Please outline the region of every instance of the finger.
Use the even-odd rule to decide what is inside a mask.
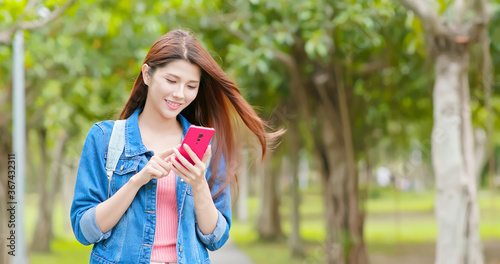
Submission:
[[[175,158],[175,152],[172,152],[174,153],[170,155],[163,160],[168,163],[169,161],[170,163],[172,159]]]
[[[167,161],[158,156],[156,156],[156,155],[152,157],[152,160],[155,162],[161,167],[165,169],[167,169],[168,165]]]
[[[162,167],[160,164],[156,163],[152,163],[151,166],[158,171],[161,172],[162,175],[167,175],[168,173],[169,172],[165,169],[167,168]],[[167,165],[166,163],[165,166]]]
[[[167,162],[167,168],[166,166],[167,171],[171,171],[172,169],[172,164],[170,160],[168,161]]]
[[[174,149],[180,150],[182,144],[178,144]]]
[[[195,164],[199,164],[201,162],[197,155],[194,152],[187,144],[183,144],[183,146],[186,151],[191,158],[194,162]]]
[[[193,169],[193,165],[181,154],[180,153],[177,149],[174,149],[175,155],[180,163],[186,167],[187,169],[191,170]],[[174,158],[171,160],[176,161],[178,161]]]
[[[169,149],[169,150],[159,153],[158,156],[162,159],[166,159],[166,158],[174,153],[173,150],[174,149]]]
[[[172,169],[175,173],[177,175],[181,178],[181,180],[187,183],[191,182],[190,181],[190,179],[176,168],[174,166]]]
[[[210,144],[207,148],[207,149],[203,157],[202,156],[202,160],[203,164],[206,164],[211,154],[211,146]]]
[[[161,179],[166,177],[169,175],[167,174],[161,174],[163,175],[156,176],[156,175],[152,177],[156,179]]]
[[[173,165],[172,167],[176,169],[182,173],[183,174],[189,174],[189,170],[181,164],[178,160],[174,159],[173,158],[172,165]],[[189,163],[188,161],[185,162]],[[190,163],[189,165],[191,165]]]
[[[146,171],[147,173],[150,177],[151,178],[157,177],[163,174],[162,173],[162,172],[153,167],[149,167]]]

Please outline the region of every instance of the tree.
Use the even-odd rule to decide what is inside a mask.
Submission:
[[[256,225],[257,232],[262,240],[276,240],[283,237],[283,233],[281,227],[281,219],[279,213],[279,199],[277,190],[279,187],[278,183],[279,167],[271,160],[274,158],[267,156],[262,163],[257,168],[257,174],[260,179],[261,188],[260,195],[260,209]]]
[[[300,216],[299,207],[300,203],[299,184],[299,167],[300,157],[299,155],[300,149],[303,145],[300,139],[300,132],[297,117],[289,117],[290,122],[287,141],[289,150],[290,163],[290,168],[289,172],[291,175],[287,178],[291,178],[290,189],[291,198],[292,198],[291,214],[290,221],[291,219],[292,230],[289,239],[289,243],[292,256],[302,257],[305,256],[302,239],[300,233]],[[293,108],[293,104],[289,107]]]
[[[486,0],[467,1],[456,1],[451,5],[445,7],[445,15],[440,16],[436,11],[437,2],[433,5],[427,1],[416,1],[400,0],[403,4],[415,13],[421,20],[426,37],[427,48],[430,58],[434,58],[435,80],[433,96],[434,106],[434,123],[432,135],[432,158],[436,181],[437,196],[436,201],[436,212],[439,232],[438,236],[436,254],[436,263],[484,263],[479,235],[479,210],[477,202],[477,172],[478,162],[474,156],[474,141],[471,118],[468,74],[470,51],[470,45],[481,40],[489,22],[488,5]]]
[[[49,3],[48,7],[44,6],[45,2],[37,0],[32,0],[25,3],[23,2],[11,3],[8,9],[4,9],[4,14],[10,19],[5,19],[0,25],[0,49],[4,45],[10,45],[13,33],[19,30],[35,30],[45,25],[59,17],[73,4],[74,0],[69,0],[61,5],[54,5]],[[11,89],[7,88],[1,90],[0,104],[4,107],[10,108],[1,110],[6,113],[0,121],[0,132],[1,136],[0,153],[0,158],[6,159],[7,153],[11,152],[11,135],[9,127],[12,120],[11,104],[7,103],[11,96]],[[6,181],[0,181],[0,197],[6,198]],[[8,263],[6,251],[0,250],[0,263]],[[0,173],[7,175],[6,171],[7,167],[2,164],[0,167]],[[45,12],[44,15],[35,11],[36,7],[43,7]],[[0,234],[6,234],[6,226],[0,226]],[[10,67],[2,67],[2,74],[9,72]],[[1,84],[11,87],[11,81]],[[6,248],[3,240],[0,244],[1,248]],[[7,61],[12,62],[12,57],[6,56]],[[3,203],[0,207],[1,211],[5,211]],[[1,215],[0,220],[4,220],[5,214]],[[18,191],[17,195],[25,195]],[[53,9],[51,13],[49,7]],[[8,51],[6,55],[11,55]],[[11,78],[5,78],[7,81]]]
[[[288,96],[295,107],[295,114],[303,121],[300,125],[303,129],[301,135],[311,140],[313,153],[318,161],[323,180],[326,208],[327,244],[326,249],[327,263],[367,263],[367,253],[363,238],[363,217],[360,211],[358,196],[357,166],[356,162],[359,157],[353,141],[353,124],[356,99],[353,95],[353,80],[366,69],[373,71],[385,67],[384,63],[358,70],[356,56],[366,50],[380,48],[381,36],[376,32],[391,15],[381,12],[386,8],[391,8],[390,2],[385,1],[353,3],[349,1],[332,3],[327,1],[274,1],[270,2],[252,1],[233,1],[228,4],[227,13],[214,19],[240,40],[229,46],[228,59],[232,66],[238,68],[242,76],[239,83],[244,87],[267,87],[267,89],[252,89],[256,97],[270,94],[274,89],[274,94],[281,97]],[[347,38],[358,37],[359,43],[348,43]]]
[[[51,12],[50,9],[45,9],[38,14],[39,17],[36,19],[25,20],[26,17],[35,16],[37,6],[38,7],[48,8],[44,6],[44,1],[36,0],[29,0],[25,7],[23,11],[19,16],[18,20],[14,23],[5,28],[0,31],[0,45],[4,44],[10,44],[12,40],[12,36],[16,31],[21,30],[34,30],[43,26],[62,15],[68,7],[69,7],[73,4],[75,0],[68,0],[61,6]]]

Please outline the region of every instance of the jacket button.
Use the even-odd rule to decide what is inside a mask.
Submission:
[[[180,246],[179,249],[180,252],[182,252],[183,246]]]

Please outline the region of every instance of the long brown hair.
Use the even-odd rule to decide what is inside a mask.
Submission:
[[[216,179],[224,181],[222,187],[213,197],[217,197],[228,184],[233,184],[233,191],[237,189],[237,179],[236,175],[240,160],[241,144],[243,140],[247,141],[244,131],[250,131],[256,136],[262,151],[262,158],[266,155],[267,141],[274,138],[283,133],[283,131],[268,133],[264,129],[267,125],[257,114],[249,103],[243,98],[239,89],[192,34],[183,30],[173,30],[159,38],[151,47],[143,63],[148,64],[152,72],[158,67],[162,67],[174,60],[182,59],[199,66],[202,72],[198,94],[194,101],[180,113],[192,124],[202,126],[215,127],[215,132],[213,142],[213,150],[211,162],[211,175],[209,182],[211,190]],[[144,107],[146,101],[148,88],[143,79],[142,71],[136,80],[130,97],[120,115],[120,119],[125,119],[131,116],[136,109]],[[219,171],[218,165],[224,159],[226,165],[226,175]]]

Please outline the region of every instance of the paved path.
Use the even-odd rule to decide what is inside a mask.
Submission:
[[[232,264],[236,263],[241,264],[253,264],[250,258],[242,251],[238,248],[236,246],[230,238],[222,248],[218,250],[213,252],[209,250],[210,259],[213,264]]]

